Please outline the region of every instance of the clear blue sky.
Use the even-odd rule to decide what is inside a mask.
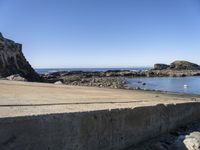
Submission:
[[[121,67],[144,66],[150,66],[158,62],[165,63],[169,63],[174,60],[178,59],[192,61],[200,64],[200,0],[0,0],[0,31],[7,37],[23,44],[23,52],[33,67]]]

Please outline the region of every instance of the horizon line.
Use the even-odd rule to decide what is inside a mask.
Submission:
[[[118,69],[117,68],[121,69],[119,68],[152,68],[152,66],[139,66],[125,67],[121,67],[117,66],[119,67],[33,67],[35,69],[92,69],[101,68],[99,69],[103,68],[101,69],[108,68],[108,69],[111,68],[110,69],[114,68]]]

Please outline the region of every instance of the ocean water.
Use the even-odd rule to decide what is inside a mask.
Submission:
[[[145,77],[131,78],[127,78],[128,84],[126,84],[130,87],[134,88],[138,87],[142,89],[156,90],[174,92],[180,93],[195,94],[200,95],[200,77],[196,76],[194,77]],[[133,70],[131,71],[147,70],[151,68],[43,68],[41,69],[35,69],[39,74],[52,73],[52,72],[65,71],[98,71],[117,70]]]
[[[115,70],[129,70],[133,71],[146,70],[151,69],[146,67],[142,68],[141,67],[139,68],[35,68],[35,71],[40,74],[51,73],[61,71],[100,71],[98,72],[102,71]]]
[[[149,77],[135,78],[131,78],[127,79],[128,83],[128,86],[133,88],[138,87],[142,89],[159,90],[164,91],[181,93],[194,94],[200,95],[200,77],[196,76],[194,77]]]

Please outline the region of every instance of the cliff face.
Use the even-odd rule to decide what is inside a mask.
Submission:
[[[14,42],[14,41],[4,38],[0,32],[0,77],[5,77],[14,74],[18,74],[30,81],[40,81],[40,77],[34,70],[24,56],[22,52],[22,45]]]

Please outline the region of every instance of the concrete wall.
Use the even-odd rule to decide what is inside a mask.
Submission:
[[[0,118],[0,150],[120,150],[143,141],[151,137],[155,137],[162,133],[195,120],[200,119],[200,103],[183,103],[185,104],[169,105],[161,105],[128,109],[105,110],[92,112],[72,113],[25,117],[7,118]]]

